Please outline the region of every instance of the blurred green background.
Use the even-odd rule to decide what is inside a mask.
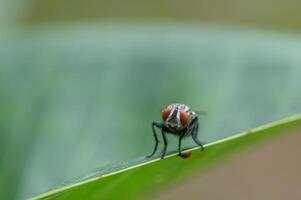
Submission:
[[[3,15],[9,16],[8,22],[14,19],[20,24],[36,24],[54,22],[71,22],[88,20],[91,21],[120,20],[138,20],[146,23],[149,20],[163,21],[161,20],[182,22],[211,23],[213,22],[256,27],[283,30],[290,30],[299,31],[301,28],[301,24],[300,20],[301,16],[300,11],[301,5],[300,1],[294,0],[281,1],[265,0],[260,1],[240,0],[221,1],[219,0],[203,0],[173,1],[169,0],[157,1],[144,1],[130,0],[126,1],[114,0],[109,1],[101,0],[88,0],[84,2],[77,0],[46,0],[42,1],[36,0],[15,0],[9,1],[5,0],[1,0],[3,6],[1,7]]]
[[[48,0],[40,1],[0,0],[0,185],[0,199],[21,199],[41,193],[63,182],[97,167],[103,167],[119,161],[126,161],[147,155],[153,148],[153,140],[150,129],[150,122],[160,120],[160,109],[171,102],[184,102],[194,109],[207,112],[209,116],[202,118],[200,136],[204,142],[208,142],[234,134],[256,126],[300,112],[301,88],[300,73],[301,55],[301,42],[298,33],[301,27],[300,14],[300,3],[296,1],[196,1],[154,1],[150,2],[130,1],[54,1]],[[175,140],[171,138],[170,150],[175,148]],[[194,144],[188,140],[185,145]]]

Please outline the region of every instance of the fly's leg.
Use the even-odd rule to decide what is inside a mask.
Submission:
[[[201,148],[202,152],[204,149],[202,142],[198,139],[197,135],[198,137],[198,128],[199,126],[197,118],[192,122],[192,123],[190,127],[190,130],[192,138],[196,144],[198,144]]]
[[[179,154],[177,155],[181,156],[182,155],[181,152],[181,142],[185,134],[185,132],[181,134],[179,138],[178,148],[178,152]]]
[[[166,134],[161,127],[162,138],[163,136],[164,147],[161,155],[161,159],[164,159],[164,157],[166,153],[168,142],[165,134]]]
[[[155,153],[157,150],[158,144],[159,142],[157,134],[155,128],[156,127],[162,130],[162,124],[154,122],[152,124],[152,130],[155,141],[155,146],[153,152],[149,155],[145,157],[149,158],[152,157]]]

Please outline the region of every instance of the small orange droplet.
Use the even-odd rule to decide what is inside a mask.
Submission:
[[[190,151],[185,151],[187,152],[182,152],[180,155],[181,158],[186,159],[184,158],[189,158],[191,156],[192,152]]]
[[[187,112],[183,111],[182,112],[181,110],[180,115],[181,124],[184,126],[188,124],[190,119],[189,120],[189,116]]]
[[[166,120],[170,114],[170,113],[172,109],[172,108],[173,107],[169,106],[163,110],[162,113],[162,118],[165,122]]]

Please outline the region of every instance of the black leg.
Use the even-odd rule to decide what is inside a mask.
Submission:
[[[153,152],[149,155],[145,157],[149,158],[152,157],[155,153],[157,150],[158,144],[159,142],[157,134],[155,128],[156,127],[160,128],[162,131],[162,125],[158,123],[154,122],[152,124],[152,130],[155,141],[155,146]]]
[[[185,132],[181,134],[179,138],[178,149],[179,154],[181,157],[181,142],[185,134]]]
[[[198,137],[198,125],[199,127],[198,122],[197,120],[195,121],[194,122],[191,127],[191,134],[192,138],[196,144],[198,144],[201,148],[202,152],[204,149],[202,142],[198,139],[197,135]]]
[[[164,147],[161,155],[161,159],[163,159],[166,153],[168,143],[167,140],[165,133],[161,127],[162,138],[163,136]]]

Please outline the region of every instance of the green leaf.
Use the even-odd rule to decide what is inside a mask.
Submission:
[[[199,138],[207,144],[270,122],[301,113],[300,73],[301,55],[301,40],[290,35],[233,30],[222,27],[194,26],[171,24],[162,24],[145,26],[137,24],[95,25],[78,24],[73,26],[52,26],[38,27],[18,33],[12,33],[0,39],[0,108],[1,112],[0,117],[0,199],[26,198],[48,191],[63,182],[81,174],[94,177],[95,173],[86,173],[96,168],[96,175],[104,174],[147,162],[143,158],[152,151],[154,143],[150,125],[152,121],[160,121],[160,110],[169,103],[182,102],[190,106],[193,110],[206,112],[208,115],[200,119],[200,131]],[[177,138],[169,136],[169,153],[173,152],[177,145]],[[104,188],[108,193],[119,183],[117,179]],[[187,138],[184,144],[185,148],[193,146],[193,142]],[[127,181],[128,185],[140,183]],[[82,179],[76,179],[72,184]]]
[[[54,190],[36,197],[33,199],[121,199],[138,199],[165,186],[171,182],[192,174],[195,171],[203,170],[207,167],[225,158],[239,150],[247,147],[256,142],[260,142],[277,135],[285,133],[292,129],[301,127],[301,115],[297,115],[292,117],[262,126],[212,143],[205,145],[206,151],[200,152],[198,146],[185,151],[193,151],[193,155],[187,160],[183,160],[177,157],[177,153],[170,154],[165,160],[157,159],[149,161],[141,159],[136,166],[133,162],[131,167],[120,169],[115,169],[110,172],[104,173],[100,171],[96,172],[91,176],[78,181],[72,184]]]

